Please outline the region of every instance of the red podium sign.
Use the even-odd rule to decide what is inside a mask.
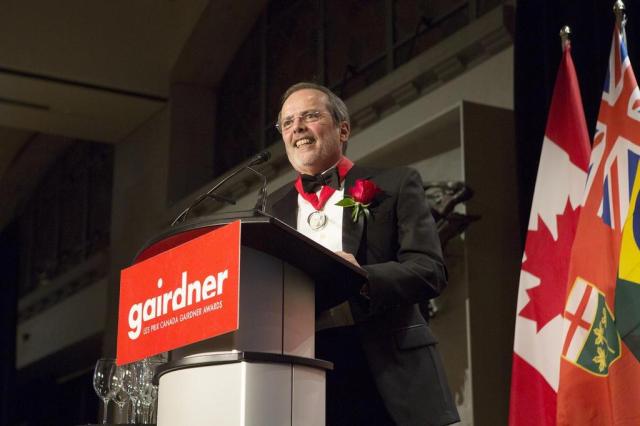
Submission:
[[[240,236],[241,226],[239,221],[212,231],[143,261],[121,271],[117,351],[117,365],[124,364],[233,331],[238,330]]]

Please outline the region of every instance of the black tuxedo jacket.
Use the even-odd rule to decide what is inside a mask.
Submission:
[[[356,294],[349,300],[359,336],[373,377],[389,413],[398,425],[443,425],[458,421],[458,415],[450,393],[442,365],[435,346],[437,341],[419,310],[418,304],[438,295],[446,285],[446,274],[436,227],[425,199],[421,178],[415,170],[408,168],[399,168],[384,170],[370,169],[354,165],[345,178],[345,195],[357,179],[371,179],[382,191],[369,206],[371,214],[366,219],[363,215],[357,223],[352,222],[349,208],[343,215],[343,251],[352,253],[368,274],[369,299]],[[269,213],[295,228],[297,217],[297,192],[291,183],[269,196],[267,207]]]

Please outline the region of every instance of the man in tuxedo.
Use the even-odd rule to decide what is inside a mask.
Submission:
[[[417,305],[438,295],[446,285],[446,274],[437,232],[425,198],[420,175],[411,168],[371,169],[355,165],[343,155],[350,133],[349,115],[345,103],[327,88],[311,83],[297,83],[284,93],[277,126],[282,135],[289,161],[299,175],[294,183],[281,188],[269,197],[267,210],[273,215],[367,272],[368,280],[349,301],[317,315],[316,357],[334,362],[334,370],[327,373],[327,425],[447,425],[459,420],[436,347],[437,341]],[[346,196],[360,178],[357,187],[368,187],[367,214],[360,208],[360,214],[353,216],[353,208],[335,205]]]

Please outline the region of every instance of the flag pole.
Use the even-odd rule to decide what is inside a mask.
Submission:
[[[566,25],[561,28],[559,34],[561,41],[561,45],[563,52],[566,48],[570,47],[570,38],[571,30],[569,26]]]
[[[614,4],[613,9],[616,19],[616,23],[622,35],[623,40],[626,46],[627,41],[626,38],[626,33],[625,28],[627,20],[625,12],[625,7],[624,3],[620,0],[616,0]]]

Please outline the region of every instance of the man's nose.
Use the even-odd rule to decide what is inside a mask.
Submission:
[[[306,123],[303,118],[304,117],[299,116],[294,118],[293,127],[294,132],[298,132],[301,131],[306,130]]]

